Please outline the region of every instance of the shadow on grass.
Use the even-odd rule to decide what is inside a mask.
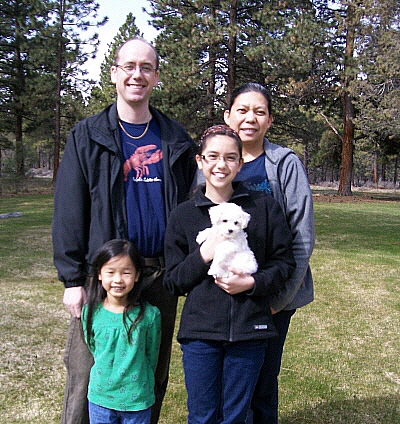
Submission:
[[[389,424],[400,423],[400,394],[396,394],[386,397],[368,398],[362,399],[356,398],[349,400],[326,402],[301,410],[289,415],[281,414],[280,424],[376,424]]]

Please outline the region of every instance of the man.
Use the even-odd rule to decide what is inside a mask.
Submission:
[[[187,198],[195,171],[194,143],[184,129],[176,122],[149,105],[150,96],[159,79],[159,57],[153,46],[141,38],[134,38],[122,44],[117,50],[114,64],[111,68],[111,80],[116,85],[117,101],[102,112],[79,122],[70,133],[57,177],[54,208],[53,230],[54,261],[60,279],[65,285],[63,302],[72,314],[64,360],[67,368],[67,379],[61,423],[76,424],[87,423],[87,388],[89,373],[93,360],[84,342],[79,318],[85,298],[85,282],[90,270],[90,265],[96,251],[104,242],[117,237],[132,240],[145,258],[145,287],[143,295],[149,302],[160,309],[162,318],[162,337],[159,360],[155,378],[156,402],[152,409],[152,423],[158,422],[162,401],[166,391],[177,300],[166,292],[162,286],[164,269],[163,244],[166,220],[172,208]]]

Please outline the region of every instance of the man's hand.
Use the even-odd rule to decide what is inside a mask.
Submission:
[[[82,307],[86,300],[86,293],[83,287],[79,286],[80,287],[74,287],[66,288],[64,292],[63,300],[63,304],[67,307],[72,317],[80,318],[81,312]]]

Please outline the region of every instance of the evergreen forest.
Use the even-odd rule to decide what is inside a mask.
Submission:
[[[337,183],[339,195],[350,196],[354,186],[399,187],[400,127],[400,0],[307,0],[243,1],[236,0],[150,1],[142,11],[158,31],[153,43],[161,56],[160,83],[153,93],[152,105],[179,121],[196,140],[207,126],[222,122],[223,112],[234,88],[245,82],[254,81],[265,85],[272,93],[274,122],[268,134],[270,141],[293,148],[303,162],[311,184]],[[109,72],[117,45],[125,40],[142,33],[133,14],[129,14],[117,34],[111,34],[99,81],[91,80],[83,66],[88,59],[96,55],[100,39],[96,32],[86,31],[104,25],[108,18],[100,15],[97,1],[78,0],[0,0],[0,175],[24,179],[31,168],[51,170],[54,180],[68,134],[75,123],[87,116],[100,111],[115,100],[115,91],[109,80]]]

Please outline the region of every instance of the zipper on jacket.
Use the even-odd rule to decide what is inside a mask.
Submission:
[[[234,317],[234,300],[232,295],[228,295],[230,296],[230,303],[229,330],[229,341],[232,342],[234,341],[233,327]]]

